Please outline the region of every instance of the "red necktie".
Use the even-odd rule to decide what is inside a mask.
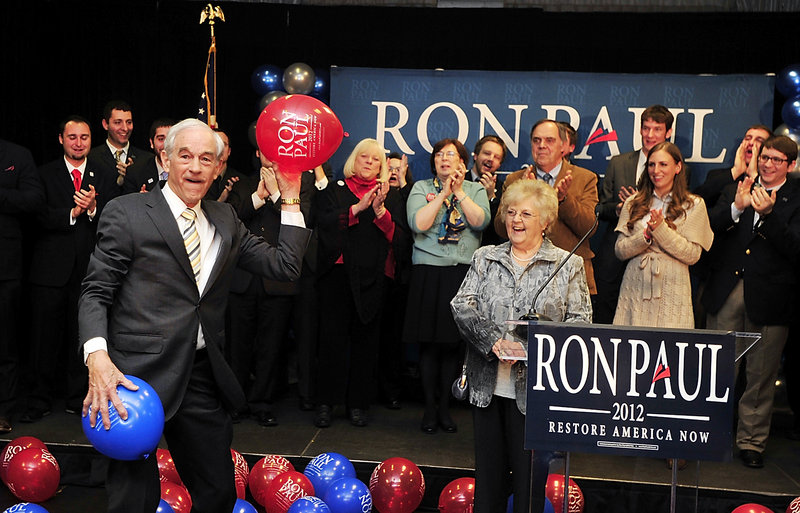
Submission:
[[[73,177],[73,183],[76,191],[80,190],[81,184],[81,174],[79,170],[77,169],[73,169],[72,173],[71,173]]]

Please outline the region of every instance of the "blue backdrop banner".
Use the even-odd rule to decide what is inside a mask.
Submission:
[[[550,118],[569,122],[578,132],[578,143],[572,158],[575,163],[603,175],[609,159],[614,155],[638,149],[642,145],[639,130],[641,113],[648,106],[658,103],[668,107],[676,118],[672,139],[680,148],[691,167],[693,184],[701,183],[709,169],[732,165],[736,149],[747,127],[759,123],[772,126],[774,76],[749,75],[602,74],[563,72],[506,72],[353,68],[331,68],[331,106],[349,134],[330,162],[338,175],[347,156],[360,139],[369,137],[377,139],[388,150],[408,154],[413,176],[418,179],[430,177],[429,155],[433,144],[444,137],[457,137],[471,151],[478,138],[495,133],[507,142],[509,153],[501,169],[514,170],[531,161],[529,129],[539,119]]]

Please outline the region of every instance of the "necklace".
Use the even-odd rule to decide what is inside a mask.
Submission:
[[[522,262],[529,262],[535,258],[536,254],[535,254],[528,258],[523,258],[519,256],[514,252],[513,247],[511,247],[510,251],[512,256],[516,259]]]

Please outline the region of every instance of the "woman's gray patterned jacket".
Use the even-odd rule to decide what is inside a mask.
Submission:
[[[510,252],[510,241],[500,245],[479,248],[473,255],[471,266],[458,292],[451,302],[451,309],[460,332],[467,342],[467,369],[470,403],[479,407],[489,406],[496,384],[498,359],[492,352],[492,347],[506,330],[505,320],[515,320],[527,312],[537,290],[568,253],[556,247],[546,237],[538,251],[517,282],[514,273],[514,264]],[[535,311],[549,317],[555,321],[591,323],[591,303],[582,259],[574,254],[538,298]],[[525,362],[516,362],[511,371],[515,377],[516,402],[520,412],[525,413],[527,368]]]

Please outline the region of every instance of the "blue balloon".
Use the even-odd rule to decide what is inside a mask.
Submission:
[[[787,100],[784,104],[781,111],[782,118],[784,123],[793,129],[800,129],[800,95],[799,95]]]
[[[10,507],[6,509],[3,513],[49,513],[46,509],[39,505],[34,503],[29,503],[19,503]]]
[[[352,477],[346,477],[334,481],[329,487],[324,497],[324,501],[330,509],[331,513],[368,513],[372,508],[372,499],[370,491],[366,485],[356,478]]]
[[[786,67],[777,74],[775,86],[777,90],[785,97],[789,98],[800,95],[800,64],[794,64]]]
[[[555,513],[554,507],[549,499],[545,496],[545,502],[544,504],[543,513]],[[507,504],[507,513],[513,513],[514,496],[512,493],[509,497]]]
[[[306,477],[308,477],[314,487],[316,497],[324,497],[327,490],[333,482],[345,477],[356,478],[356,473],[354,467],[350,461],[344,456],[340,454],[332,452],[320,454],[308,463],[303,472]]]
[[[328,505],[321,499],[315,496],[305,496],[295,501],[288,509],[287,513],[330,513],[331,511]]]
[[[257,511],[248,501],[241,499],[237,499],[232,513],[257,513]]]
[[[255,92],[260,96],[264,96],[269,92],[282,89],[283,71],[280,67],[273,65],[262,65],[255,69],[251,77],[251,84]]]
[[[117,386],[117,392],[128,413],[128,419],[123,421],[109,400],[109,418],[111,425],[109,431],[104,428],[99,413],[94,429],[89,424],[90,414],[82,418],[83,431],[96,450],[113,459],[130,461],[145,459],[156,449],[161,437],[164,425],[164,411],[161,401],[154,389],[142,379],[132,376],[125,376],[140,388],[136,391],[130,391],[121,385]]]
[[[326,103],[329,103],[330,89],[330,73],[328,68],[314,69],[315,75],[315,80],[313,88],[309,95],[316,98]]]
[[[175,513],[173,508],[165,501],[162,499],[160,499],[158,507],[156,511],[156,513]]]

